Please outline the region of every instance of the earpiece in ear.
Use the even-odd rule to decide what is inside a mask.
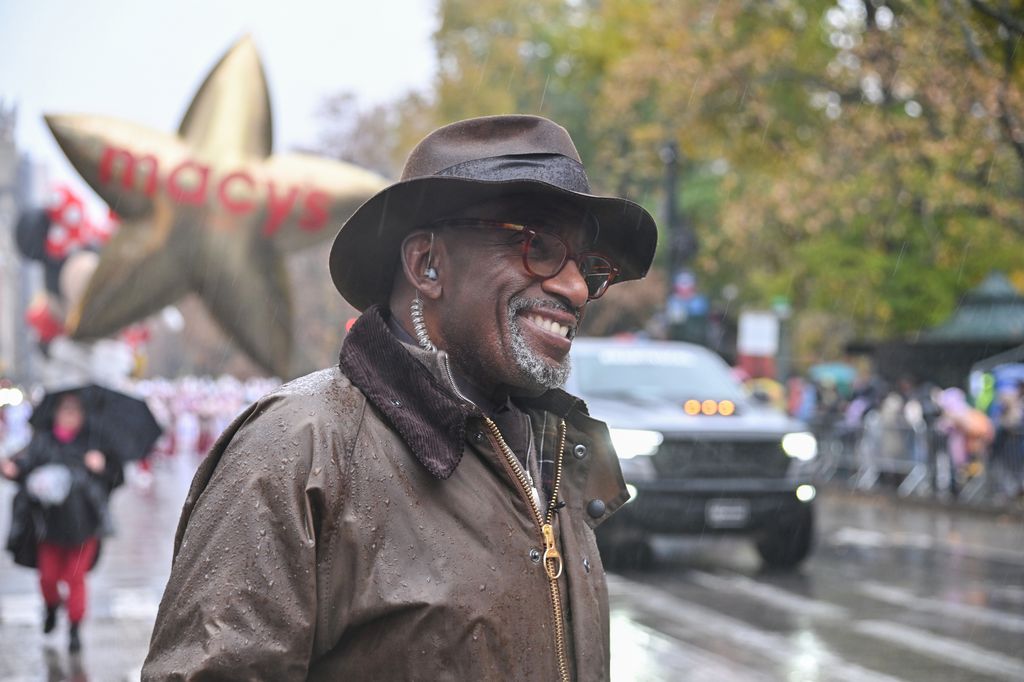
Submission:
[[[427,258],[427,266],[424,271],[424,276],[431,281],[437,281],[438,275],[436,268],[432,264],[432,254],[435,237],[433,231],[430,235],[430,243]]]

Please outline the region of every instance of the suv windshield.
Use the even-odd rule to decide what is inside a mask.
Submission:
[[[574,373],[579,390],[584,396],[679,402],[691,399],[731,400],[738,403],[744,400],[744,393],[724,362],[712,354],[702,354],[674,348],[659,348],[655,346],[637,347],[624,346],[620,348],[604,348],[596,351],[573,353]]]

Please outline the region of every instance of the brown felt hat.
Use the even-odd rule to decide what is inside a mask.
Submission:
[[[642,278],[652,264],[658,233],[653,217],[639,205],[625,199],[593,195],[577,151],[567,131],[547,118],[523,115],[503,115],[463,120],[434,130],[410,152],[400,180],[371,197],[345,222],[334,242],[330,256],[330,270],[335,287],[359,311],[388,300],[398,263],[401,243],[408,234],[469,207],[509,196],[541,196],[568,202],[584,210],[598,225],[594,248],[610,257],[621,270],[617,282]]]

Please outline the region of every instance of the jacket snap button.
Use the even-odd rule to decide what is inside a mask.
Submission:
[[[484,440],[484,436],[482,432],[478,431],[473,436],[474,440],[478,443],[483,441]]]
[[[578,444],[574,447],[573,452],[574,456],[578,459],[582,459],[586,457],[587,453],[587,447],[582,444]]]
[[[587,506],[587,511],[590,516],[594,518],[599,518],[606,512],[606,506],[603,500],[595,499],[589,502]]]
[[[391,403],[396,407],[401,407],[402,404],[400,400],[396,399],[391,399]]]
[[[541,553],[537,548],[532,548],[529,552],[530,559],[535,563],[540,563],[541,559]]]
[[[586,573],[590,573],[591,571],[591,565],[588,558],[584,558],[583,561],[583,565]]]

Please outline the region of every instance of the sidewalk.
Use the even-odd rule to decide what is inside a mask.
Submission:
[[[899,495],[894,488],[880,485],[866,491],[853,488],[838,481],[834,480],[824,483],[818,483],[819,487],[827,489],[832,497],[847,496],[851,498],[866,499],[874,498],[884,501],[887,505],[940,510],[956,513],[974,514],[992,517],[1004,517],[1024,522],[1024,499],[1002,503],[983,501],[962,502],[953,497],[943,497],[931,495]]]

